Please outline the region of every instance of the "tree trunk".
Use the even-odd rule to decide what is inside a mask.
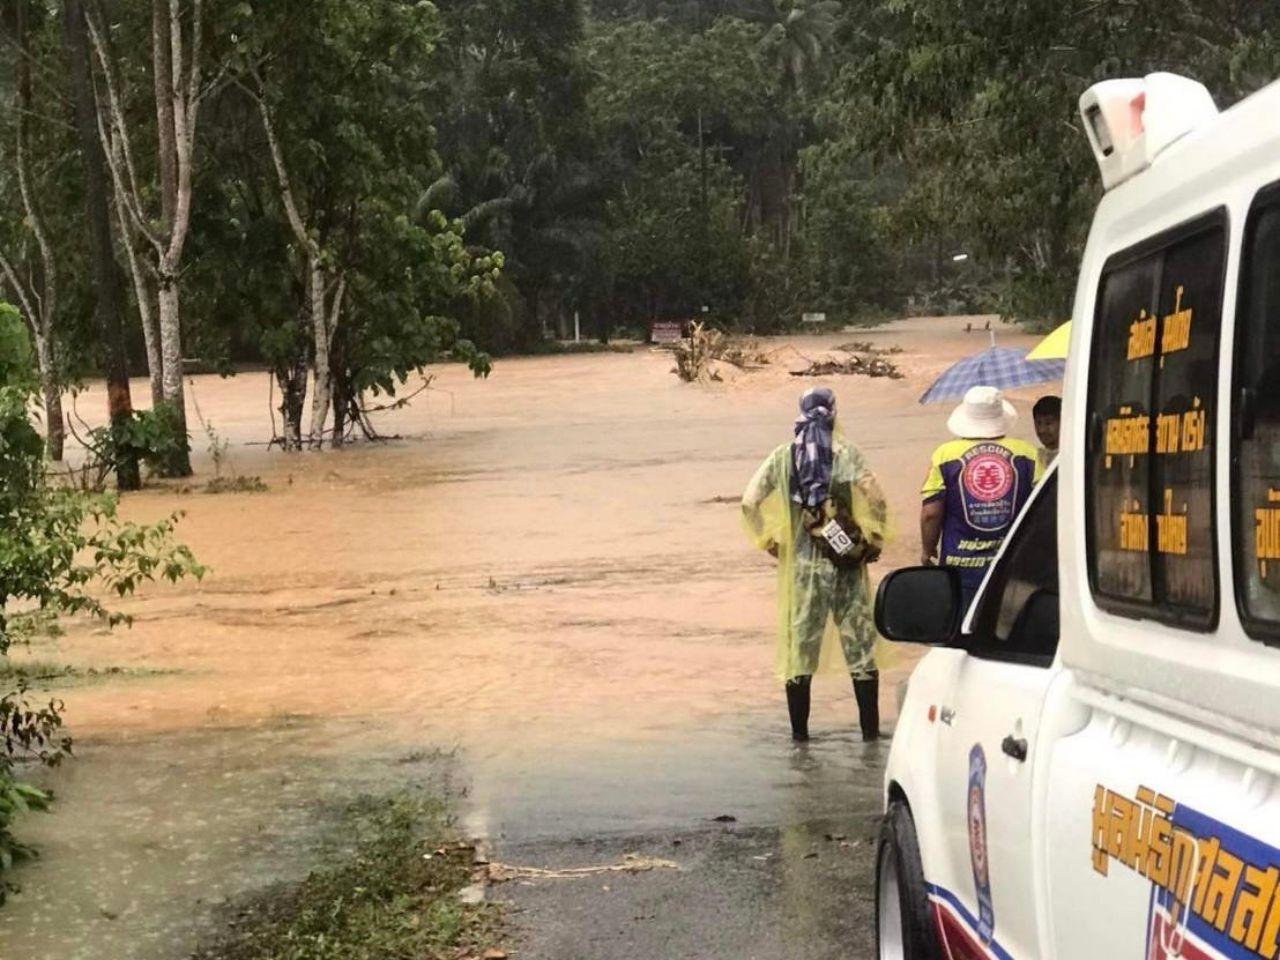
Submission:
[[[174,74],[173,49],[170,32],[170,12],[168,0],[152,0],[152,47],[154,91],[157,114],[157,153],[163,224],[161,233],[170,234],[174,226],[178,196],[178,160],[174,102],[175,90],[179,80]]]
[[[306,251],[306,290],[310,313],[312,335],[314,384],[309,440],[316,446],[323,446],[325,427],[334,393],[332,370],[332,342],[340,318],[345,290],[345,279],[339,273],[339,280],[330,306],[320,240],[311,233],[295,199],[283,150],[277,136],[269,105],[266,100],[261,79],[255,74],[258,89],[255,95],[280,189],[281,199],[288,223],[300,248]]]
[[[177,446],[165,469],[165,475],[173,477],[185,477],[193,474],[190,459],[184,395],[180,319],[180,293],[176,269],[167,264],[161,267],[158,298],[163,380],[162,386],[164,404],[171,409]]]
[[[85,195],[95,322],[99,332],[101,365],[107,382],[109,415],[113,430],[119,433],[126,429],[133,416],[124,320],[124,284],[114,252],[111,203],[112,188],[98,125],[98,113],[91,79],[92,67],[88,30],[82,0],[65,0],[63,26],[75,112],[76,131],[85,178]],[[124,491],[141,489],[139,461],[126,453],[116,466],[117,489]],[[159,363],[153,367],[153,405],[159,398]],[[128,244],[130,232],[124,228],[120,243]],[[120,210],[122,229],[128,217]]]
[[[125,241],[129,258],[140,322],[143,331],[145,350],[147,357],[152,409],[158,408],[164,401],[163,373],[164,365],[161,347],[161,338],[155,314],[151,308],[151,292],[146,276],[127,237]],[[121,220],[121,227],[128,233],[127,221]]]
[[[143,325],[145,350],[148,357],[148,373],[153,409],[164,401],[163,374],[163,361],[160,346],[160,334],[153,314],[148,309],[148,314],[144,319]]]
[[[351,403],[351,399],[345,377],[340,373],[333,376],[333,426],[331,436],[332,445],[336,448],[344,445],[347,423],[347,416]]]
[[[178,79],[174,74],[170,28],[170,12],[167,0],[153,0],[153,67],[157,124],[157,156],[161,205],[162,231],[170,249],[159,257],[158,317],[162,366],[162,391],[165,402],[172,404],[186,417],[181,404],[182,388],[179,272],[181,260],[172,253],[175,232],[181,227],[176,222],[179,186],[178,159],[178,132],[175,126],[174,97]]]
[[[162,394],[164,401],[176,405],[183,401],[183,377],[180,326],[180,291],[177,275],[165,269],[160,278],[158,298],[159,315],[158,322],[160,338],[162,369]]]
[[[121,204],[117,201],[116,208],[121,241],[133,286],[138,316],[144,339],[144,346],[147,359],[152,410],[158,409],[163,402],[163,363],[160,345],[160,338],[152,306],[151,286],[134,244],[136,232]]]
[[[46,448],[51,461],[60,462],[63,454],[64,431],[59,384],[53,354],[51,339],[58,312],[57,300],[58,290],[56,255],[37,205],[30,167],[30,119],[35,112],[31,64],[34,55],[29,40],[26,17],[28,0],[18,0],[15,6],[18,55],[15,60],[16,94],[16,136],[14,162],[27,227],[34,236],[40,255],[40,289],[35,288],[37,281],[32,276],[26,313],[36,342],[39,374],[46,412]],[[11,264],[5,264],[10,282],[16,286],[18,281]]]
[[[46,421],[46,449],[49,460],[56,463],[62,461],[65,441],[65,422],[61,400],[61,391],[57,376],[48,330],[37,332],[34,338]]]
[[[189,162],[184,164],[187,130],[178,118],[179,97],[183,96],[178,53],[181,27],[174,17],[177,8],[163,0],[153,0],[152,34],[154,87],[157,119],[157,154],[162,220],[165,248],[158,258],[158,325],[162,370],[161,385],[164,403],[171,411],[177,444],[165,471],[168,476],[182,477],[191,475],[183,381],[180,294],[180,280],[182,249],[188,224],[184,212],[189,201]],[[197,59],[200,51],[194,50],[191,55]]]
[[[282,417],[283,447],[286,451],[300,450],[302,446],[302,421],[304,415],[308,368],[305,357],[299,357],[290,363],[282,363],[277,365],[274,372],[277,384],[281,390],[281,403],[279,409]]]
[[[324,271],[318,258],[312,257],[310,265],[310,292],[314,355],[313,363],[314,379],[310,433],[312,443],[321,444],[332,398],[331,357],[330,333]]]
[[[525,295],[527,315],[525,321],[525,327],[529,343],[535,344],[545,339],[547,332],[540,317],[539,306],[540,293],[536,287],[528,290]]]

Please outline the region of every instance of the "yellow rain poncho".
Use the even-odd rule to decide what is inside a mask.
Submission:
[[[759,549],[776,550],[778,562],[778,635],[776,671],[782,681],[815,674],[821,668],[835,663],[831,645],[823,642],[832,632],[838,637],[848,671],[857,679],[869,679],[876,670],[876,639],[867,566],[838,568],[822,554],[814,536],[803,526],[800,506],[791,496],[791,443],[780,445],[757,470],[742,499],[743,524],[753,544]],[[830,497],[844,506],[870,543],[881,550],[891,536],[885,499],[862,454],[837,432],[834,440]]]

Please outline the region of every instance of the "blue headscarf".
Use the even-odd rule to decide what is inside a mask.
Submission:
[[[805,507],[818,507],[828,498],[833,466],[833,441],[836,401],[833,391],[827,388],[812,388],[805,392],[800,401],[800,415],[795,422],[795,438],[792,445],[792,499]]]

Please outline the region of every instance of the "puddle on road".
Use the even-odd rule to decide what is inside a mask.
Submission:
[[[852,717],[833,718],[824,710],[820,722],[835,727],[835,732],[817,737],[806,749],[793,746],[785,729],[785,717],[757,710],[747,717],[726,719],[704,728],[671,726],[662,736],[626,741],[583,742],[555,751],[530,756],[480,757],[467,750],[458,759],[473,775],[462,821],[469,834],[493,838],[496,844],[567,837],[670,832],[673,836],[711,826],[717,817],[731,817],[734,824],[756,826],[836,816],[856,806],[875,808],[882,790],[887,744],[862,745]]]
[[[674,838],[715,827],[715,817],[729,816],[742,827],[779,822],[810,823],[817,817],[840,818],[852,807],[874,807],[881,783],[885,746],[863,746],[851,730],[841,730],[797,751],[775,717],[759,715],[702,728],[669,729],[663,738],[567,743],[553,751],[525,753],[516,745],[440,754],[426,744],[387,744],[381,730],[367,723],[284,722],[261,729],[149,736],[138,742],[92,743],[82,748],[79,759],[46,779],[60,799],[53,815],[25,819],[22,834],[40,846],[43,858],[18,873],[24,888],[0,913],[0,956],[17,960],[177,960],[213,933],[226,903],[280,881],[297,880],[317,863],[351,799],[409,789],[450,790],[456,796],[461,834],[492,839],[499,854],[508,840],[666,831]]]
[[[187,955],[200,937],[211,933],[218,907],[248,891],[304,876],[325,849],[342,840],[333,833],[351,799],[403,789],[447,790],[452,761],[423,749],[411,754],[379,752],[363,724],[321,725],[293,722],[259,729],[168,735],[132,742],[91,743],[80,748],[78,760],[41,779],[59,796],[54,813],[22,820],[22,835],[40,847],[41,859],[17,873],[23,888],[0,912],[0,956],[17,960],[174,960]]]
[[[460,776],[473,790],[462,811],[471,833],[510,838],[672,828],[726,812],[759,824],[813,819],[879,787],[879,773],[852,736],[857,721],[847,677],[816,685],[814,729],[845,732],[797,756],[786,739],[782,691],[772,677],[773,581],[771,563],[747,550],[733,504],[708,503],[740,489],[769,450],[789,437],[800,382],[779,368],[715,389],[678,384],[663,353],[503,361],[490,382],[474,383],[458,368],[442,369],[436,391],[379,422],[404,442],[293,457],[246,445],[264,439],[266,377],[196,378],[193,389],[209,422],[232,444],[227,471],[263,477],[267,493],[217,496],[160,489],[127,498],[124,514],[149,521],[184,509],[180,535],[213,571],[204,583],[154,587],[124,606],[138,623],[114,634],[78,626],[31,653],[50,663],[162,673],[64,691],[81,756],[52,777],[60,798],[54,815],[24,820],[20,830],[44,850],[40,863],[19,873],[27,891],[0,911],[0,956],[7,960],[158,960],[183,956],[220,898],[307,869],[333,804],[412,781],[417,774],[396,756],[457,744]],[[906,347],[907,381],[836,378],[845,430],[867,453],[896,509],[903,535],[881,567],[913,562],[916,491],[947,411],[915,404],[924,379],[977,344],[958,324],[930,322],[875,332]],[[892,715],[894,682],[910,667],[909,655],[887,673],[882,707]],[[105,404],[92,389],[78,401],[84,415]]]

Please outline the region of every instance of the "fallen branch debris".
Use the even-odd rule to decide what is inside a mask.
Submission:
[[[627,854],[620,863],[585,867],[558,869],[548,869],[492,863],[487,863],[487,878],[490,883],[503,883],[518,880],[561,879],[575,879],[612,873],[637,874],[661,869],[679,870],[679,864],[669,860],[646,857],[636,854]]]
[[[837,347],[837,351],[853,354],[863,354],[879,356],[900,354],[904,352],[902,347],[895,345],[887,347],[876,346],[871,341],[855,341]]]
[[[676,365],[673,371],[684,382],[716,382],[724,379],[718,368],[723,363],[741,370],[755,369],[772,363],[772,355],[753,339],[730,339],[720,331],[706,328],[702,323],[693,323],[690,336],[673,345]]]
[[[845,360],[829,359],[816,361],[803,369],[790,371],[793,377],[819,377],[837,375],[859,375],[877,378],[902,379],[904,375],[895,363],[878,356],[866,355],[854,355]]]

